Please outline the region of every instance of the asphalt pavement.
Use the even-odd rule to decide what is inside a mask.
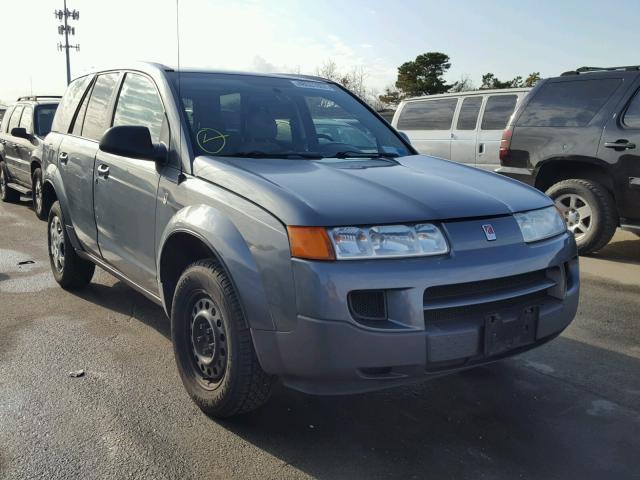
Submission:
[[[265,408],[230,421],[208,419],[188,398],[177,375],[169,333],[169,321],[160,308],[99,269],[88,289],[78,293],[63,292],[52,279],[46,253],[46,224],[37,219],[27,204],[0,204],[0,478],[162,479],[185,478],[332,478],[527,479],[640,479],[640,238],[622,231],[599,255],[581,260],[582,287],[580,308],[576,320],[559,338],[529,353],[485,367],[407,387],[372,394],[343,397],[314,397],[279,388]],[[69,371],[85,370],[82,377],[69,377]]]

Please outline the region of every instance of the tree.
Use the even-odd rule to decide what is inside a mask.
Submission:
[[[460,77],[460,79],[451,85],[448,91],[452,93],[457,93],[467,91],[475,90],[475,86],[468,75],[464,75]]]
[[[401,92],[395,88],[390,86],[386,87],[384,93],[378,96],[379,101],[386,106],[392,106],[394,107],[398,105],[403,98],[403,96]]]
[[[524,86],[529,87],[533,87],[541,78],[541,77],[539,72],[532,72],[527,78],[524,83]]]
[[[443,53],[437,52],[428,52],[417,56],[415,60],[406,62],[399,67],[397,80],[395,85],[405,96],[416,96],[443,93],[450,88],[443,79],[443,75],[448,71],[451,65],[449,56]]]
[[[521,87],[532,87],[540,78],[539,72],[532,72],[524,82],[521,76],[517,76],[511,80],[505,81],[501,81],[492,73],[487,73],[482,76],[482,83],[480,89],[499,89]]]

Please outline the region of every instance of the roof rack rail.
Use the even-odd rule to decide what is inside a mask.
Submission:
[[[605,71],[636,71],[640,70],[640,65],[632,65],[628,66],[604,67],[594,67],[584,66],[571,71],[562,72],[561,76],[574,75],[585,73]]]
[[[59,95],[31,95],[29,96],[25,96],[19,97],[17,101],[36,101],[40,99],[60,99],[63,97]]]

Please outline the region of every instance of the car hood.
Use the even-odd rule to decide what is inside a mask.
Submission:
[[[195,176],[231,191],[266,209],[287,225],[329,226],[403,223],[505,215],[552,205],[551,200],[540,192],[517,181],[492,173],[437,158],[421,155],[416,155],[393,160],[325,160],[228,158],[204,156],[194,159],[193,172]]]

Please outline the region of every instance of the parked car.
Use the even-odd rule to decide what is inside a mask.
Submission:
[[[525,97],[530,88],[512,88],[514,89],[484,90],[409,98],[401,102],[393,117],[392,125],[407,135],[413,145],[420,153],[458,162],[483,169],[493,171],[499,167],[499,146],[502,133],[518,102]]]
[[[19,98],[17,102],[9,108],[0,126],[0,199],[6,202],[19,200],[20,195],[32,196],[33,206],[36,215],[41,219],[46,219],[46,213],[43,209],[42,196],[42,159],[43,141],[50,130],[60,96],[31,96]]]
[[[542,80],[525,100],[504,132],[500,149],[501,165],[499,172],[532,185],[548,194],[563,213],[569,228],[575,234],[580,253],[597,252],[610,241],[618,226],[640,234],[640,67],[614,67],[610,68],[583,68],[566,73],[559,77]]]
[[[572,321],[578,305],[579,281],[576,244],[550,199],[538,191],[508,178],[419,154],[375,112],[338,84],[312,77],[191,71],[179,72],[163,66],[146,65],[98,72],[73,81],[64,95],[45,145],[46,165],[44,195],[47,211],[49,256],[54,277],[63,288],[74,289],[89,284],[96,264],[164,307],[171,320],[171,332],[178,369],[186,390],[201,409],[213,416],[229,416],[253,409],[265,402],[277,378],[296,390],[316,394],[341,394],[379,390],[483,364],[535,347],[554,338]]]

